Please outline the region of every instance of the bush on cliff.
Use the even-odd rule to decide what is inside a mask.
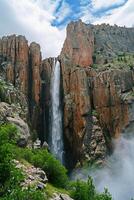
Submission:
[[[18,159],[22,159],[22,158],[26,160],[30,163],[34,165],[35,167],[39,167],[45,171],[49,180],[54,186],[58,187],[62,187],[62,188],[66,187],[66,186],[68,182],[67,170],[66,169],[55,157],[46,150],[40,149],[42,150],[32,150],[27,148],[23,149],[18,148],[15,151],[17,158]]]
[[[93,183],[93,181],[91,177],[89,177],[87,182],[85,182],[80,180],[76,180],[78,181],[74,182],[70,185],[71,187],[71,194],[72,198],[74,198],[76,200],[112,200],[112,197],[106,188],[103,193],[99,193],[97,192]]]

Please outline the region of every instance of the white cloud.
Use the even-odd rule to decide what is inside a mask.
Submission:
[[[134,0],[128,0],[126,3],[126,0],[93,0],[90,2],[87,0],[84,1],[80,0],[81,2],[81,12],[82,14],[81,19],[85,22],[89,23],[98,24],[105,23],[113,25],[116,24],[120,26],[122,26],[131,27],[133,24],[134,26]],[[97,17],[97,15],[94,15],[94,12],[99,13],[100,10],[104,8],[109,8],[112,6],[120,6],[117,8],[115,8],[103,13],[101,13],[101,17]]]
[[[0,23],[5,20],[6,26],[8,30],[7,30],[6,34],[13,34],[11,33],[21,34],[25,35],[27,39],[31,42],[34,41],[38,42],[41,46],[43,54],[43,57],[56,56],[59,54],[63,44],[63,42],[65,38],[65,27],[62,29],[60,29],[51,25],[52,21],[56,18],[55,17],[54,13],[56,9],[61,1],[62,0],[54,0],[56,1],[48,0],[20,0],[22,1],[14,0],[9,0],[11,1],[5,0],[3,4],[5,6],[5,10],[7,10],[7,6],[8,6],[8,10],[10,9],[14,15],[14,22],[12,19],[8,19],[8,13],[7,15],[7,19],[0,19]],[[14,31],[13,33],[12,26],[14,26]],[[7,22],[10,21],[10,23]],[[1,7],[0,10],[1,12]]]
[[[68,16],[72,14],[76,18],[81,18],[85,22],[89,23],[90,22],[97,24],[98,23],[106,23],[122,25],[130,26],[134,24],[134,14],[133,10],[134,6],[134,0],[129,0],[122,6],[116,9],[110,11],[110,13],[104,13],[105,15],[100,18],[98,18],[92,14],[95,9],[100,9],[105,6],[105,7],[119,4],[125,0],[106,0],[108,1],[100,0],[91,0],[93,1],[85,0],[80,0],[80,12],[73,13],[71,9],[71,5],[68,4],[66,0],[20,0],[22,1],[16,0],[0,0],[0,11],[1,15],[0,20],[0,36],[12,34],[16,33],[17,34],[25,35],[30,42],[34,41],[38,42],[41,46],[43,54],[43,57],[56,56],[60,53],[65,37],[66,33],[65,26],[55,27],[51,25],[53,21],[60,23]],[[94,4],[94,10],[92,9]]]
[[[63,21],[66,17],[67,16],[70,14],[71,14],[72,10],[68,3],[65,1],[63,1],[59,11],[56,13],[56,21],[59,23]]]
[[[92,0],[92,4],[91,2],[93,9],[98,10],[103,8],[107,8],[113,6],[117,6],[122,4],[125,3],[125,0]]]
[[[91,2],[88,1],[90,0],[84,0],[86,1],[80,0],[80,9],[81,17],[80,17],[82,21],[86,23],[90,23],[94,20],[94,16],[92,14],[91,9],[91,5],[90,7],[91,3]]]
[[[94,22],[95,24],[108,23],[112,25],[116,24],[120,26],[124,26],[124,25],[128,27],[131,27],[134,23],[134,1],[132,0],[128,0],[127,3],[120,7],[111,11],[110,13],[107,13],[108,15],[101,17],[103,18],[98,19],[95,21]]]

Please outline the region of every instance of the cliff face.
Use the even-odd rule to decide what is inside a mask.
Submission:
[[[62,55],[66,58],[64,59],[69,59],[72,63],[73,65],[77,65],[85,67],[91,65],[92,63],[92,56],[94,44],[94,36],[92,31],[80,20],[77,23],[73,22],[70,23],[67,28],[67,36],[61,53],[61,57]]]
[[[94,55],[98,50],[104,60],[99,60],[104,62],[106,58],[113,58],[121,52],[129,52],[133,53],[133,45],[134,41],[133,39],[134,33],[132,29],[113,27],[106,25],[95,26],[84,25],[80,20],[79,22],[71,23],[67,29],[67,36],[60,57],[62,70],[64,97],[64,128],[65,140],[70,150],[68,157],[72,156],[74,162],[82,159],[85,157],[90,161],[97,161],[97,163],[103,162],[104,159],[107,154],[112,152],[113,148],[112,142],[112,138],[118,138],[123,130],[130,122],[130,112],[129,110],[130,104],[133,104],[133,100],[130,102],[125,97],[133,91],[134,80],[133,71],[128,68],[124,70],[116,69],[111,69],[103,71],[93,69],[91,60],[83,64],[76,59],[75,46],[79,47],[83,44],[82,39],[87,42],[80,48],[77,48],[77,54],[80,61],[82,56],[85,61],[94,56]],[[115,38],[120,40],[116,44]],[[83,56],[83,52],[88,53]],[[90,36],[84,33],[90,33]],[[133,99],[131,95],[129,100]]]
[[[24,36],[19,36],[13,35],[11,36],[3,37],[0,41],[0,53],[1,77],[5,80],[10,82],[22,92],[26,95],[28,103],[29,103],[29,116],[32,123],[34,124],[35,119],[37,115],[36,110],[37,105],[39,104],[40,88],[41,88],[40,81],[40,74],[41,58],[40,47],[37,43],[32,43],[29,47],[27,41]]]
[[[122,132],[126,127],[133,126],[132,116],[133,100],[134,74],[133,69],[113,69],[99,70],[93,68],[94,59],[96,55],[96,62],[104,63],[105,59],[110,60],[117,56],[118,52],[128,52],[132,54],[134,51],[134,30],[132,29],[121,28],[114,26],[104,25],[90,26],[85,24],[81,21],[70,23],[67,28],[67,36],[65,41],[59,58],[61,65],[61,87],[63,110],[63,115],[65,154],[67,161],[69,167],[73,167],[79,160],[82,165],[82,161],[85,159],[91,162],[103,163],[104,160],[107,154],[112,152],[113,148],[112,142],[112,138],[118,138]],[[42,142],[45,140],[48,141],[49,133],[49,117],[51,106],[51,98],[50,93],[51,83],[51,79],[53,68],[54,58],[50,58],[43,60],[41,57],[40,46],[34,42],[29,45],[25,37],[12,35],[14,36],[3,37],[0,41],[0,75],[5,80],[10,82],[22,92],[27,98],[29,109],[29,120],[33,129],[37,131]],[[115,42],[117,38],[120,40]]]
[[[103,24],[99,25],[96,25],[88,28],[92,28],[92,30],[94,34],[94,56],[96,57],[96,61],[95,62],[99,64],[100,63],[104,63],[110,60],[114,57],[116,57],[122,53],[127,52],[134,53],[134,28],[132,28],[118,27],[117,25],[111,26],[107,24]]]
[[[6,79],[10,81],[16,86],[19,86],[20,90],[26,94],[27,94],[28,84],[28,51],[29,51],[28,47],[28,43],[24,36],[20,36],[16,37],[15,35],[11,35],[13,36],[3,37],[0,41],[0,63],[3,63],[3,68],[4,66],[6,71]],[[7,65],[5,66],[4,65],[4,64]]]

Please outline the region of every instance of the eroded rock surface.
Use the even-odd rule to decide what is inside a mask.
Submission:
[[[14,162],[16,166],[17,169],[21,169],[24,175],[25,175],[25,179],[24,180],[21,184],[21,185],[23,189],[28,189],[28,187],[35,187],[33,188],[42,190],[45,188],[48,181],[47,177],[45,172],[39,168],[37,168],[29,164],[28,166],[27,164],[27,166],[16,160],[14,160]]]
[[[86,143],[86,150],[89,154],[87,156],[89,160],[96,157],[102,161],[108,153],[112,152],[112,138],[118,138],[125,127],[128,126],[130,119],[130,114],[129,110],[130,104],[130,100],[128,101],[123,97],[129,92],[133,92],[134,81],[133,70],[126,69],[122,70],[111,69],[99,71],[92,68],[92,62],[90,58],[94,57],[94,53],[99,53],[103,58],[103,62],[108,57],[112,58],[116,56],[117,52],[122,51],[127,51],[125,45],[124,47],[126,35],[131,32],[128,37],[127,44],[128,51],[132,53],[133,49],[132,45],[133,41],[132,36],[134,33],[133,29],[120,28],[107,25],[94,26],[90,25],[86,25],[79,21],[80,22],[69,23],[67,30],[67,35],[60,57],[62,71],[64,102],[64,131],[66,144],[69,149],[74,161],[78,161],[82,159],[85,146],[82,145]],[[122,41],[121,48],[114,41],[114,37],[121,35],[120,40]],[[93,114],[94,110],[97,114],[97,125],[94,124],[93,119]],[[108,44],[105,44],[105,40],[109,37]],[[82,62],[83,58],[86,63]],[[101,41],[101,37],[104,42]],[[85,50],[87,54],[84,54]]]
[[[67,59],[71,60],[71,61],[73,65],[77,65],[85,67],[90,66],[92,63],[92,56],[94,44],[94,38],[93,33],[91,29],[86,26],[88,25],[84,24],[80,19],[78,22],[72,22],[68,25],[67,30],[67,35],[61,54],[61,56],[66,58]]]

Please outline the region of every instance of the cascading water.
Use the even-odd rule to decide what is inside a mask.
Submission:
[[[60,97],[60,62],[54,60],[53,68],[53,72],[51,82],[51,113],[50,120],[51,118],[50,129],[50,138],[49,143],[51,152],[55,155],[55,157],[61,161],[63,164],[63,153],[64,155],[63,147],[64,147],[63,143],[63,139],[62,122],[62,115]]]

